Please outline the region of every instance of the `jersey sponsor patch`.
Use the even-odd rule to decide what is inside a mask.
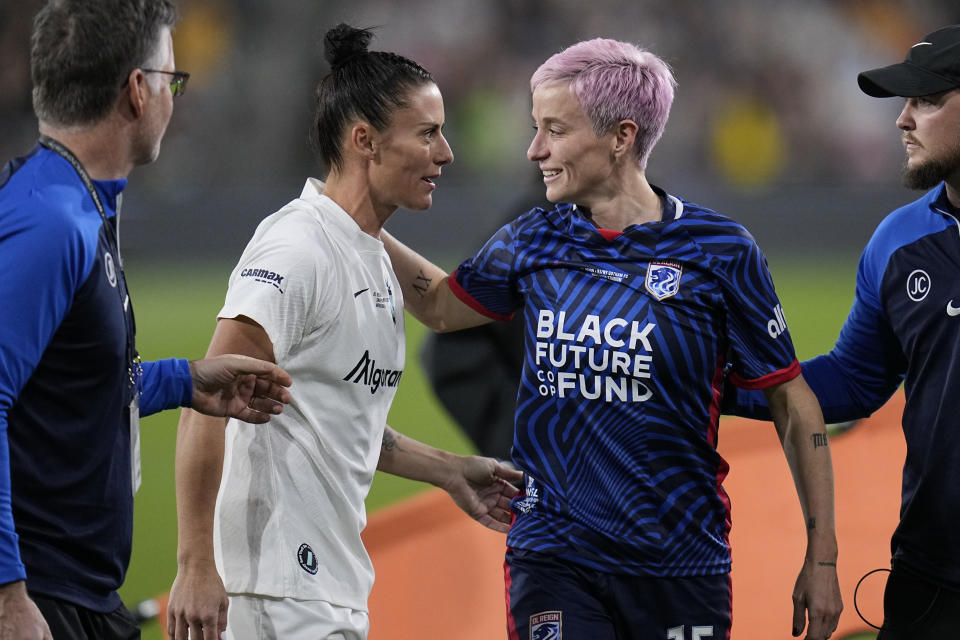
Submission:
[[[562,611],[546,611],[535,614],[530,617],[530,640],[562,640]]]
[[[318,561],[316,556],[312,549],[308,544],[305,543],[300,545],[297,555],[299,564],[303,570],[312,575],[316,574],[318,570]]]
[[[286,277],[274,272],[266,269],[258,268],[244,268],[240,274],[240,278],[252,278],[256,281],[274,286],[281,294],[285,292],[281,285]]]
[[[787,327],[782,307],[779,303],[773,308],[774,317],[767,322],[767,331],[771,338],[775,339],[782,335],[786,331]]]
[[[673,262],[652,262],[646,272],[645,289],[659,301],[663,300],[676,294],[679,289],[679,285],[682,274],[682,267],[679,263]]]
[[[590,314],[581,319],[568,320],[565,309],[555,313],[548,309],[540,309],[536,326],[536,341],[533,352],[539,395],[563,398],[575,395],[591,400],[602,399],[606,402],[646,402],[653,396],[652,387],[645,382],[653,378],[652,368],[654,341],[651,337],[656,328],[656,323],[647,323],[641,327],[641,322],[618,317],[604,321],[597,315]]]
[[[376,359],[371,359],[369,349],[365,351],[355,366],[342,380],[369,386],[371,395],[375,393],[382,387],[397,387],[404,370],[393,370],[377,367]]]

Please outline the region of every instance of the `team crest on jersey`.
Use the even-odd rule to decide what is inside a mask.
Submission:
[[[112,256],[109,252],[105,252],[103,257],[105,272],[109,285],[115,288],[117,285],[117,276],[116,267]]]
[[[646,272],[645,289],[659,301],[663,300],[674,295],[678,292],[682,273],[682,268],[680,264],[675,262],[652,262]]]
[[[318,570],[318,560],[312,549],[308,544],[304,543],[299,547],[297,555],[298,559],[298,562],[302,569],[312,575],[316,574]]]
[[[562,611],[547,611],[532,615],[530,618],[530,640],[562,640]]]

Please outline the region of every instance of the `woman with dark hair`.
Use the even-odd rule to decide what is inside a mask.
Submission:
[[[215,639],[225,627],[229,639],[365,638],[368,630],[367,598],[373,582],[373,567],[359,535],[365,524],[364,502],[376,469],[442,486],[468,514],[495,530],[506,531],[510,522],[509,503],[520,475],[488,458],[457,456],[403,437],[384,423],[405,364],[403,296],[378,234],[398,206],[419,211],[430,207],[436,179],[454,157],[441,131],[445,119],[442,97],[430,74],[416,63],[397,54],[368,51],[371,31],[340,25],[326,34],[326,56],[332,71],[318,84],[314,142],[329,173],[325,183],[309,178],[300,197],[262,221],[234,270],[208,353],[234,352],[257,356],[283,365],[294,380],[292,405],[268,430],[232,419],[223,430],[201,415],[185,411],[180,423],[177,452],[179,571],[171,592],[168,620],[174,638]]]

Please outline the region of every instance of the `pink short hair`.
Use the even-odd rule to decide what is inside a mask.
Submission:
[[[640,166],[645,168],[651,151],[662,135],[674,97],[675,80],[668,64],[654,54],[631,44],[609,39],[598,38],[577,43],[552,56],[535,71],[531,78],[531,93],[543,83],[566,82],[591,121],[597,134],[601,136],[622,120],[632,120],[639,128],[634,149]]]

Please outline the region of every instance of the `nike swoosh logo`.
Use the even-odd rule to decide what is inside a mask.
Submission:
[[[954,307],[952,299],[947,303],[946,311],[949,316],[956,316],[960,315],[960,307]]]
[[[354,296],[355,298],[367,291],[369,290],[369,288],[365,288],[363,289],[358,291],[354,293]]]

